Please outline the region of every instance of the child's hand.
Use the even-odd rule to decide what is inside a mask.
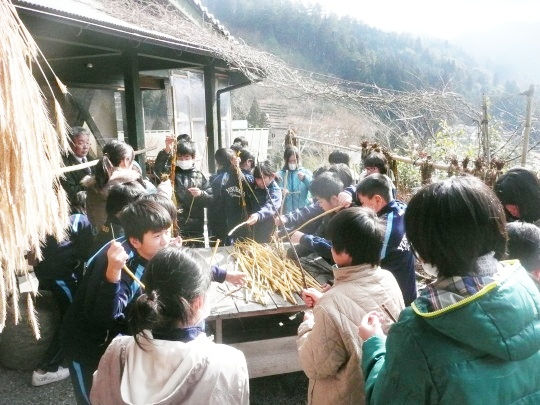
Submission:
[[[345,208],[349,207],[351,205],[352,201],[352,195],[348,193],[343,191],[338,194],[338,204]]]
[[[299,179],[299,180],[303,181],[303,180],[305,177],[305,173],[298,171],[297,176]]]
[[[300,243],[300,241],[301,237],[305,234],[302,232],[296,231],[290,234],[291,243],[296,244]]]
[[[229,272],[228,270],[225,278],[225,282],[226,281],[236,286],[244,286],[246,283],[246,274],[240,271],[230,270]]]
[[[308,310],[304,312],[304,316],[303,321],[309,321],[313,319],[314,317],[313,312],[310,310]]]
[[[373,336],[378,335],[384,335],[382,329],[381,324],[384,320],[384,314],[376,311],[371,311],[362,318],[361,323],[358,330],[358,334],[361,339],[365,341]]]
[[[308,307],[312,307],[317,304],[317,303],[321,297],[322,297],[323,293],[318,291],[313,288],[307,288],[309,289],[304,289],[301,294],[301,296],[304,301]]]
[[[256,213],[253,214],[252,213],[248,219],[247,218],[246,224],[251,226],[257,223],[259,219],[259,215]]]
[[[202,190],[196,187],[191,187],[193,188],[189,188],[188,190],[191,194],[194,197],[198,197],[202,194]]]
[[[287,223],[287,218],[283,215],[279,216],[277,216],[274,218],[274,222],[276,226],[281,226]]]
[[[108,262],[105,276],[107,281],[113,283],[120,281],[122,269],[126,262],[129,257],[128,253],[125,250],[121,243],[113,241],[107,251],[107,258]]]
[[[173,135],[167,135],[165,138],[165,150],[167,153],[171,153],[172,149],[172,147],[174,144],[175,140],[175,136]]]

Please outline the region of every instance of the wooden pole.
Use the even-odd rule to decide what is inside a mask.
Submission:
[[[523,146],[521,160],[521,166],[525,166],[527,160],[527,156],[529,147],[529,139],[531,128],[531,119],[532,109],[534,90],[534,85],[530,85],[529,90],[521,94],[527,95],[526,115],[524,129],[523,142]]]
[[[486,158],[487,167],[490,167],[490,160],[491,162],[490,153],[490,146],[488,126],[487,98],[484,92],[483,97],[482,108],[483,112],[482,127],[483,142],[484,154],[485,160]]]

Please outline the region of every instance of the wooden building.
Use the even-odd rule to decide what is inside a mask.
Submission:
[[[200,40],[209,32],[222,39],[230,38],[228,32],[195,0],[154,0],[155,4],[170,13],[181,16],[191,28],[191,38],[179,38],[166,32],[159,32],[146,28],[157,18],[168,18],[151,12],[136,15],[140,25],[119,17],[118,8],[130,3],[136,6],[139,2],[131,0],[12,0],[19,15],[39,46],[45,58],[55,73],[68,88],[70,95],[64,101],[63,109],[70,126],[86,125],[95,136],[94,153],[98,155],[103,144],[110,139],[123,138],[137,150],[149,148],[149,157],[154,156],[164,145],[163,141],[166,133],[189,133],[196,143],[203,169],[213,170],[213,153],[218,147],[228,146],[230,126],[230,113],[229,90],[250,84],[248,78],[221,58],[222,53]],[[143,168],[147,157],[143,154],[137,158]]]

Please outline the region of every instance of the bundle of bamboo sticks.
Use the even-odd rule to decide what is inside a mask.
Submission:
[[[286,257],[284,250],[279,244],[275,245],[262,245],[252,240],[247,240],[239,241],[235,242],[233,255],[240,270],[247,274],[246,296],[246,300],[253,301],[266,305],[268,304],[267,300],[269,293],[274,292],[281,295],[285,301],[286,300],[293,304],[298,304],[294,296],[294,292],[300,292],[303,288],[301,269],[291,260]],[[305,276],[307,285],[321,291],[320,284],[307,272]]]

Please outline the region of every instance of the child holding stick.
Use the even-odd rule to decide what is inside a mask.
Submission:
[[[300,363],[309,380],[308,404],[364,404],[364,395],[363,380],[360,367],[362,342],[356,334],[357,326],[365,314],[374,310],[382,312],[385,307],[397,320],[399,312],[405,307],[399,285],[391,273],[379,267],[379,256],[382,246],[384,234],[384,226],[373,210],[367,208],[355,207],[346,209],[336,214],[328,225],[328,235],[332,241],[331,253],[337,267],[334,271],[335,285],[324,294],[312,288],[303,291],[302,296],[308,306],[313,306],[313,313],[307,312],[303,322],[299,327],[297,344]],[[389,317],[384,322],[384,329],[388,331],[391,321]]]
[[[126,207],[120,214],[120,221],[125,233],[124,237],[111,241],[88,260],[85,275],[72,304],[65,315],[62,327],[62,336],[65,347],[66,355],[70,361],[70,374],[78,404],[89,404],[88,397],[92,382],[92,376],[97,367],[100,358],[111,341],[117,334],[126,332],[126,316],[129,304],[141,294],[141,286],[122,270],[125,265],[140,279],[144,273],[147,262],[160,250],[171,242],[170,229],[172,222],[169,212],[162,206],[154,201],[138,200]],[[171,243],[180,244],[182,239],[178,238]]]

